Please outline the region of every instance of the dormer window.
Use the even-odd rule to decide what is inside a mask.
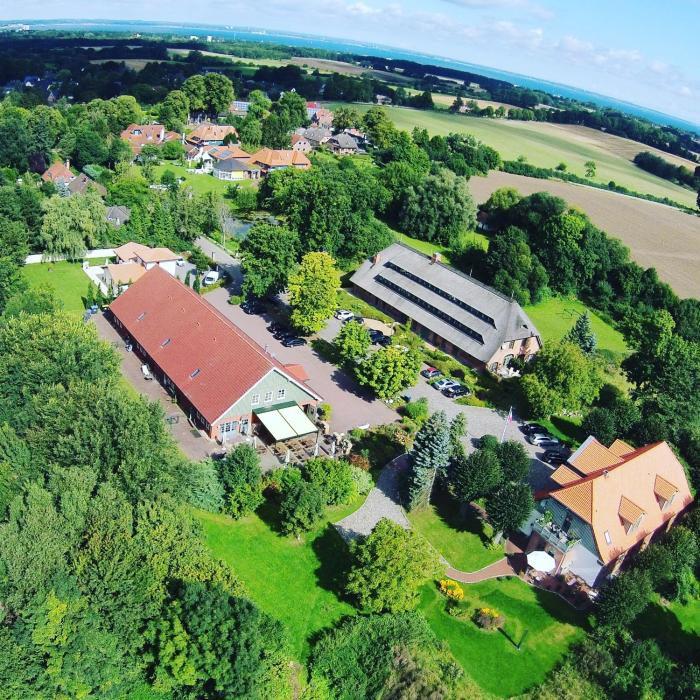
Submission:
[[[659,506],[662,511],[668,508],[674,500],[675,496],[678,491],[677,487],[662,477],[657,475],[655,480],[654,491]]]
[[[627,533],[629,534],[638,528],[645,514],[643,510],[629,499],[622,495],[620,502],[618,514]]]

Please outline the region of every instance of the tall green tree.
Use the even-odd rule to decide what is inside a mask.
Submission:
[[[444,474],[449,463],[450,457],[450,428],[445,413],[441,411],[437,411],[430,416],[417,433],[410,455],[410,472],[408,478],[407,502],[409,510],[429,504],[436,479]]]
[[[448,486],[450,493],[459,501],[467,504],[478,498],[491,494],[503,481],[503,471],[497,456],[492,450],[480,449],[468,455],[461,455],[454,460],[449,473]]]
[[[217,462],[218,471],[226,496],[226,510],[233,518],[239,518],[257,509],[264,500],[262,493],[262,474],[260,464],[260,460],[254,448],[246,443],[235,447],[221,460]]]
[[[500,540],[502,533],[515,531],[528,517],[534,508],[534,499],[529,485],[522,483],[506,483],[487,497],[486,506],[489,521],[494,529],[496,541]]]
[[[331,256],[324,252],[312,252],[305,255],[302,259],[299,268],[289,276],[288,284],[291,312],[290,319],[294,327],[305,333],[312,333],[320,330],[336,308],[337,298],[336,292],[340,285],[340,275]]]
[[[418,353],[412,350],[390,345],[372,353],[355,367],[355,376],[360,384],[369,388],[380,398],[387,399],[396,397],[400,392],[416,383],[422,361]]]
[[[242,290],[244,295],[262,298],[271,296],[285,290],[288,277],[295,264],[299,241],[297,233],[283,226],[276,226],[265,223],[257,223],[250,230],[246,238],[241,244],[242,263],[241,267],[244,277]]]
[[[371,612],[397,612],[414,609],[418,601],[418,589],[439,571],[438,556],[424,538],[412,530],[407,530],[386,519],[381,519],[371,534],[355,543],[351,549],[352,563],[346,585],[346,592],[354,598],[359,608]]]
[[[589,314],[587,311],[582,314],[580,314],[570,331],[565,335],[564,339],[577,345],[584,353],[589,354],[593,353],[597,345],[597,338],[593,332]]]
[[[334,346],[340,358],[347,363],[351,363],[365,358],[369,349],[371,342],[368,330],[361,324],[354,321],[351,321],[344,324],[340,331],[334,340]]]
[[[313,529],[322,518],[324,509],[324,498],[320,488],[315,484],[305,481],[295,481],[285,486],[283,490],[279,513],[280,517],[280,524],[283,532],[298,536],[303,532]]]

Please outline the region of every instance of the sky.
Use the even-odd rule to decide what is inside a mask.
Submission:
[[[189,22],[255,27],[320,35],[380,44],[462,60],[578,87],[659,110],[700,124],[700,53],[697,49],[697,31],[700,26],[700,0],[578,0],[196,0],[35,0],[24,0],[21,4],[0,3],[0,20],[21,19],[81,18]]]

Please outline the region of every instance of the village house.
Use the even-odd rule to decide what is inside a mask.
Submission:
[[[486,368],[495,373],[507,373],[511,361],[517,357],[529,362],[542,347],[542,340],[535,326],[517,302],[469,276],[440,263],[438,253],[429,256],[396,242],[362,264],[351,278],[355,294],[401,321],[411,320],[413,330],[429,343],[469,365]]]
[[[331,128],[333,124],[333,119],[334,117],[333,112],[327,109],[319,107],[311,118],[312,122],[316,125],[320,127],[327,128]]]
[[[261,170],[247,161],[234,158],[224,159],[214,162],[212,173],[217,179],[231,181],[250,179],[253,180],[259,179]]]
[[[263,148],[251,156],[251,164],[259,167],[264,175],[272,171],[291,167],[304,170],[311,168],[311,163],[305,154],[301,152],[292,150],[275,150],[267,148]]]
[[[83,173],[75,174],[70,169],[70,160],[63,163],[59,162],[51,165],[41,176],[43,181],[53,183],[56,187],[59,193],[65,196],[69,196],[75,194],[83,194],[89,187],[93,187],[101,196],[105,196],[107,192],[104,186],[96,182]]]
[[[152,145],[157,146],[169,141],[181,138],[176,132],[166,131],[164,125],[160,124],[148,124],[144,125],[136,124],[130,124],[120,134],[121,138],[129,144],[135,157],[139,154],[145,145]]]
[[[141,266],[147,271],[155,267],[161,267],[172,275],[176,275],[176,270],[178,263],[182,261],[182,256],[177,254],[165,247],[153,248],[136,242],[130,241],[120,246],[114,250],[117,260],[117,264],[135,263]]]
[[[111,224],[117,228],[121,227],[124,224],[130,220],[130,210],[127,206],[119,206],[111,206],[107,208],[106,216],[106,220]]]
[[[126,290],[131,284],[135,282],[147,272],[146,268],[138,263],[134,262],[128,262],[120,264],[108,264],[103,267],[102,279],[108,290],[110,290],[115,294],[120,294]]]
[[[321,103],[314,101],[306,101],[307,115],[307,119],[313,120],[316,114],[321,108]]]
[[[359,148],[355,139],[349,135],[342,132],[334,136],[333,136],[326,142],[326,146],[334,153],[338,155],[353,155],[359,153]]]
[[[601,585],[609,575],[617,573],[625,560],[635,553],[644,549],[653,538],[669,530],[679,515],[693,500],[683,466],[665,441],[635,449],[621,440],[615,440],[608,448],[590,436],[552,475],[550,487],[535,494],[536,508],[520,530],[529,537],[527,552],[544,550],[554,558],[556,565],[553,574],[569,572],[593,587]]]
[[[196,146],[221,146],[228,137],[232,137],[236,142],[238,139],[238,134],[235,128],[229,125],[219,125],[208,122],[199,125],[191,132],[187,135],[185,140],[190,144]]]
[[[291,144],[292,150],[297,151],[304,153],[308,153],[312,151],[313,147],[309,141],[302,134],[296,133],[291,136]]]
[[[314,127],[310,127],[306,129],[300,129],[296,132],[299,133],[308,141],[312,148],[317,148],[327,142],[332,137],[332,132],[329,128]]]
[[[148,364],[150,371],[176,399],[193,424],[205,432],[209,438],[223,442],[256,432],[280,441],[318,432],[313,421],[320,397],[305,382],[306,373],[299,365],[285,366],[268,354],[232,322],[191,289],[157,267],[146,273],[110,305],[109,314],[114,325],[139,356]]]

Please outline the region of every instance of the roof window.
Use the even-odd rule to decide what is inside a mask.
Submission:
[[[197,368],[190,374],[190,378],[194,378],[199,375],[200,371],[201,373],[201,368]]]
[[[144,319],[146,314],[146,312],[142,312],[137,318],[137,321],[140,321]]]
[[[604,533],[604,537],[607,544],[610,545],[612,544],[612,540],[610,534],[608,530],[605,530]]]
[[[161,347],[164,347],[170,344],[171,342],[171,338],[167,338],[161,343]]]

